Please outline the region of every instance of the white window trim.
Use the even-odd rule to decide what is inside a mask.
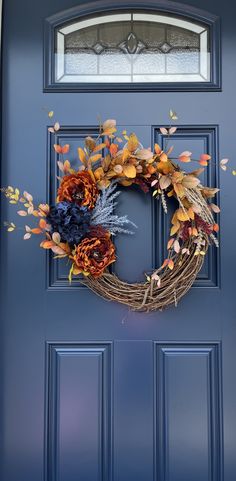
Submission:
[[[162,82],[166,83],[179,82],[207,82],[210,70],[209,59],[209,55],[207,51],[207,30],[202,26],[186,20],[176,17],[158,14],[136,13],[124,13],[120,14],[105,15],[92,18],[73,23],[62,28],[57,31],[57,50],[55,66],[57,83],[131,83],[130,75],[120,75],[118,79],[111,75],[69,75],[64,73],[64,54],[65,36],[76,31],[96,25],[122,21],[130,21],[133,14],[133,20],[140,21],[154,22],[176,26],[196,33],[200,36],[200,74],[166,74],[150,75],[146,74],[138,75],[133,75],[133,79],[132,83],[138,83],[142,82],[149,83],[158,83]]]

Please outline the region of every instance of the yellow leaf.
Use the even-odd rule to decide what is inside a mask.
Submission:
[[[135,178],[136,176],[136,170],[134,165],[128,164],[123,166],[123,172],[126,177],[131,178]]]
[[[105,143],[101,143],[99,144],[94,148],[93,152],[97,152],[105,148],[106,146],[106,144]]]
[[[102,167],[98,167],[94,172],[94,175],[96,180],[100,180],[104,175],[104,172]]]
[[[158,145],[160,144],[155,143],[154,149],[156,154],[159,155],[161,154],[162,150],[160,146]]]
[[[72,265],[69,272],[68,278],[70,283],[72,282],[72,277],[74,269],[74,264],[72,264]]]
[[[171,191],[167,193],[168,198],[169,197],[172,197],[174,194],[174,190],[172,189]]]
[[[167,163],[168,159],[167,155],[163,152],[160,156],[160,161],[165,163],[166,161]]]
[[[127,145],[127,147],[130,152],[134,152],[138,147],[139,146],[139,142],[137,137],[136,134],[132,133],[131,132]]]
[[[65,160],[64,165],[64,171],[68,171],[70,168],[70,164],[69,160]]]
[[[190,207],[188,210],[188,214],[190,219],[194,220],[194,216],[195,217],[193,209]]]
[[[177,216],[178,220],[183,221],[187,221],[189,220],[189,216],[188,213],[181,208],[180,207],[177,211]]]
[[[81,162],[85,164],[86,162],[86,156],[84,150],[82,148],[78,147],[77,152],[78,150],[78,155]]]
[[[97,154],[92,156],[88,159],[92,162],[95,162],[99,160],[100,158],[101,160],[102,155],[101,154]]]
[[[178,197],[181,198],[185,196],[185,192],[184,188],[181,183],[174,183],[174,189]]]
[[[89,173],[94,182],[96,182],[96,179],[92,170],[88,170]]]
[[[110,181],[106,178],[103,179],[97,182],[97,186],[99,189],[103,189],[108,187],[110,185]]]
[[[174,266],[174,263],[172,259],[170,259],[168,263],[168,268],[171,270],[173,270]]]
[[[158,172],[165,174],[173,173],[174,172],[174,168],[170,161],[166,161],[168,162],[157,162],[157,168]]]
[[[170,231],[170,234],[171,236],[175,235],[178,231],[180,227],[180,223],[178,222],[176,222],[172,227]]]
[[[124,163],[127,159],[128,159],[130,155],[130,151],[128,149],[124,148],[123,151],[123,157],[122,159]]]
[[[126,187],[127,187],[131,185],[132,185],[132,181],[127,179],[123,180],[119,183],[122,185]]]

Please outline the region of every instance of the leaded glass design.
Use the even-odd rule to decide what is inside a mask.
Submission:
[[[96,83],[181,82],[206,82],[210,80],[210,66],[209,31],[205,26],[179,18],[156,14],[149,14],[137,12],[106,15],[76,22],[58,29],[56,33],[56,82]]]

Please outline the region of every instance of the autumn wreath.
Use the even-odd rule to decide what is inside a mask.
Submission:
[[[58,157],[58,167],[61,173],[55,205],[41,204],[35,206],[32,195],[27,192],[20,193],[19,189],[9,186],[1,190],[12,204],[22,204],[18,214],[23,217],[31,215],[38,219],[38,225],[34,227],[25,226],[24,240],[29,239],[34,234],[41,234],[45,237],[40,246],[45,249],[51,250],[56,258],[68,258],[70,264],[69,275],[70,283],[73,276],[79,276],[80,280],[96,293],[106,299],[122,303],[137,311],[151,311],[177,304],[180,298],[189,290],[201,268],[210,243],[219,244],[215,235],[219,228],[212,215],[219,212],[217,205],[208,201],[217,193],[218,189],[203,186],[198,178],[210,160],[209,154],[202,154],[197,161],[201,166],[189,173],[180,168],[179,162],[186,163],[193,161],[191,151],[182,152],[175,160],[172,156],[173,147],[165,151],[156,143],[153,151],[149,148],[144,148],[135,134],[124,131],[118,137],[115,120],[106,120],[100,127],[97,138],[86,137],[84,148],[78,147],[80,166],[74,169],[70,161],[63,159],[71,147],[67,145],[53,145]],[[161,266],[146,276],[142,283],[127,283],[109,271],[109,266],[116,261],[116,250],[112,240],[113,236],[122,233],[133,233],[134,224],[125,216],[116,216],[115,209],[120,193],[118,185],[128,188],[135,185],[145,193],[150,192],[155,199],[160,200],[165,213],[167,212],[167,200],[171,197],[176,199],[177,207],[171,220],[170,237],[167,246],[168,255]],[[161,128],[162,135],[169,137],[175,133],[176,127]],[[13,222],[6,222],[8,232],[14,231],[16,226]],[[57,123],[48,129],[52,134],[61,127]],[[227,159],[221,161],[224,170]],[[176,118],[172,111],[171,118]]]

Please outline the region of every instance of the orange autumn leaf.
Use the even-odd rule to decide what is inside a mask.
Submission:
[[[174,166],[170,163],[172,162],[168,161],[166,162],[157,162],[157,171],[164,174],[173,173],[174,171]]]
[[[167,162],[168,161],[168,157],[167,157],[166,153],[163,152],[160,156],[160,161],[163,162]]]
[[[169,259],[165,259],[161,267],[162,268],[166,267],[168,265]]]
[[[51,248],[54,244],[54,242],[50,240],[45,240],[40,243],[40,247],[41,247],[45,249],[51,249]]]
[[[196,227],[192,227],[192,235],[197,237],[198,235],[198,231]]]
[[[200,165],[208,165],[208,162],[211,158],[211,156],[207,154],[201,154],[199,161]]]
[[[39,228],[35,228],[31,229],[31,232],[34,234],[38,234],[42,233],[42,230]]]
[[[163,268],[167,266],[169,266],[167,267],[171,270],[173,270],[174,266],[174,263],[172,259],[165,259],[161,267]]]
[[[202,154],[201,153],[200,158],[199,160],[203,160],[204,162],[204,159],[207,163],[208,160],[211,160],[211,156],[207,154]]]
[[[198,163],[203,166],[208,166],[208,162],[206,160],[200,159]]]
[[[157,155],[160,155],[162,151],[161,146],[160,148],[159,144],[155,143],[154,150]]]
[[[39,227],[42,229],[46,229],[45,228],[47,225],[46,221],[44,220],[46,219],[40,219],[39,223]]]
[[[171,270],[173,270],[174,266],[174,262],[171,258],[168,263],[168,268]]]
[[[59,246],[54,244],[51,248],[52,252],[58,255],[64,255],[62,256],[66,255],[66,253],[64,249]]]
[[[110,145],[110,149],[109,149],[112,156],[115,156],[118,151],[118,145],[114,143],[113,143]]]
[[[167,244],[167,249],[169,250],[174,242],[174,238],[173,238],[169,239],[169,240]]]
[[[191,161],[191,157],[192,153],[189,151],[186,151],[182,152],[179,156],[179,160],[182,162],[187,163]]]
[[[69,152],[69,148],[70,148],[69,144],[65,144],[62,148],[62,154],[65,154]]]
[[[54,144],[54,151],[55,149],[56,153],[61,154],[65,154],[69,152],[69,148],[70,148],[69,144],[65,144],[64,146],[59,146],[61,145]]]
[[[156,168],[152,165],[149,165],[147,169],[149,174],[152,174],[156,172]]]
[[[214,232],[218,232],[219,230],[219,226],[216,222],[213,226],[213,228]]]

